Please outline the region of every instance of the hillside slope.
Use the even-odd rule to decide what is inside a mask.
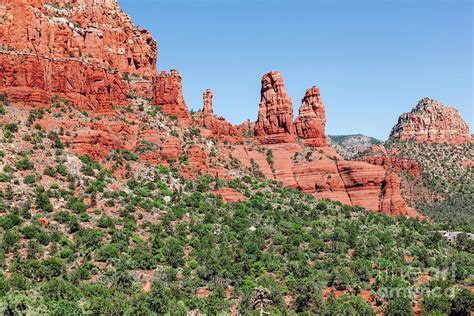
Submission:
[[[330,146],[333,148],[346,159],[351,159],[355,157],[360,153],[368,149],[373,145],[376,145],[382,143],[378,139],[360,134],[354,135],[327,135],[330,140]]]
[[[232,313],[255,313],[253,302],[264,294],[264,310],[273,314],[304,311],[330,315],[338,311],[368,314],[413,308],[410,298],[387,298],[387,290],[421,291],[441,285],[456,292],[454,299],[436,295],[418,297],[414,303],[415,310],[433,311],[432,300],[442,301],[441,309],[462,308],[459,302],[466,294],[463,286],[469,283],[474,261],[469,244],[449,244],[436,233],[438,226],[403,217],[395,218],[324,200],[320,200],[252,174],[252,170],[235,165],[234,179],[226,181],[204,174],[191,180],[179,173],[194,162],[181,157],[167,166],[149,164],[139,158],[140,151],[114,150],[100,164],[87,156],[73,154],[68,143],[60,140],[61,134],[46,133],[42,126],[45,117],[71,117],[80,125],[92,119],[59,100],[56,105],[43,111],[33,110],[27,112],[12,106],[2,106],[4,124],[0,133],[1,145],[1,225],[2,273],[0,277],[0,310],[6,314],[32,313],[73,314],[153,314],[197,312],[211,314],[226,311]],[[156,112],[144,100],[143,105],[131,103],[126,113],[141,113],[145,117],[153,115],[157,123],[173,127],[173,119]],[[457,268],[447,280],[443,271],[453,265]],[[220,195],[226,198],[241,201],[227,204]]]

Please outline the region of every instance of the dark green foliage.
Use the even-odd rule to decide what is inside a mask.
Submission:
[[[43,212],[47,212],[48,213],[53,211],[53,207],[50,201],[48,192],[42,187],[38,186],[36,190],[36,196],[35,200],[36,204],[36,207]]]
[[[28,157],[24,157],[16,163],[16,168],[19,170],[27,170],[35,168],[33,162],[30,161]]]
[[[384,315],[388,316],[392,316],[413,315],[412,302],[411,298],[405,297],[398,297],[391,299],[384,308]]]

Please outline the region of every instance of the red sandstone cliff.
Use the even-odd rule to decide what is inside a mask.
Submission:
[[[0,93],[7,94],[10,100],[32,104],[48,104],[52,96],[60,95],[68,99],[81,109],[110,109],[113,104],[125,104],[128,96],[137,87],[137,93],[150,93],[151,77],[156,74],[155,68],[157,52],[156,44],[149,32],[137,28],[113,0],[62,0],[49,3],[37,0],[6,0],[0,6],[0,74],[3,79],[0,89]]]
[[[404,200],[400,194],[400,182],[397,175],[394,173],[390,173],[385,179],[383,183],[382,192],[382,196],[380,202],[379,209],[384,213],[390,215],[400,216],[400,215],[420,218],[424,217],[415,211],[417,210],[407,206]]]
[[[154,82],[154,93],[153,104],[159,106],[164,113],[172,117],[175,117],[179,120],[186,123],[190,123],[190,114],[187,106],[184,100],[182,93],[181,77],[177,70],[172,69],[169,74],[164,71],[159,75],[156,78]]]
[[[318,87],[315,86],[307,90],[299,110],[299,114],[295,122],[295,126],[298,137],[303,138],[303,143],[310,146],[319,147],[326,146],[325,123],[326,123],[325,116],[325,108],[320,96],[320,92]]]
[[[292,102],[285,89],[283,79],[280,73],[276,71],[271,71],[263,76],[262,80],[261,97],[259,106],[258,119],[254,128],[254,134],[257,140],[262,144],[289,143],[296,141],[295,134],[295,129],[293,123],[293,107]]]
[[[194,118],[196,122],[206,129],[201,133],[206,137],[236,144],[242,142],[242,132],[239,132],[238,128],[229,123],[222,117],[218,117],[214,115],[212,99],[213,99],[212,89],[207,89],[203,94],[203,111],[199,113],[195,114]]]
[[[471,137],[468,126],[462,118],[457,110],[453,108],[445,106],[438,101],[428,98],[422,98],[411,112],[402,114],[399,119],[397,124],[393,128],[390,135],[391,140],[399,139],[402,140],[412,139],[418,142],[443,142],[453,144],[457,144],[471,141]]]
[[[214,164],[220,159],[230,164],[236,159],[249,168],[257,167],[266,177],[280,181],[285,185],[313,195],[392,214],[409,214],[399,192],[398,179],[393,176],[386,178],[386,171],[381,167],[361,162],[344,161],[336,152],[325,146],[325,113],[318,89],[314,87],[308,90],[303,100],[297,120],[293,124],[293,105],[285,90],[282,76],[275,70],[263,76],[258,119],[254,126],[250,121],[236,128],[213,114],[211,90],[204,92],[204,110],[192,119],[182,94],[181,77],[176,70],[158,75],[155,68],[156,58],[156,44],[149,33],[134,26],[127,15],[120,10],[114,0],[90,0],[60,1],[48,5],[34,0],[20,0],[0,4],[1,64],[0,72],[4,78],[0,85],[0,93],[5,94],[12,103],[49,105],[54,94],[64,97],[79,109],[93,110],[89,119],[79,116],[65,120],[46,115],[38,122],[46,132],[74,129],[74,133],[61,136],[61,140],[70,143],[68,149],[79,154],[86,154],[97,160],[102,160],[116,150],[134,150],[145,143],[148,149],[139,156],[144,162],[165,164],[179,161],[182,155],[188,155],[188,165],[179,165],[180,172],[188,178],[207,173],[227,180],[232,172]],[[193,139],[200,144],[192,144],[182,135],[171,134],[156,122],[142,121],[141,114],[112,111],[112,105],[129,104],[135,96],[152,99],[153,104],[160,107],[162,112],[178,120],[174,128],[182,133],[191,125],[194,129],[201,125],[203,139]],[[206,138],[229,142],[234,146],[215,145],[221,156],[214,158]],[[266,151],[272,151],[274,162],[269,162]],[[296,142],[297,135],[303,140],[303,145]],[[244,145],[242,133],[249,136]],[[304,144],[319,147],[316,151]],[[247,134],[253,130],[254,138]]]

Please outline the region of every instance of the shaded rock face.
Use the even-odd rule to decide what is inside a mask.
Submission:
[[[293,104],[285,89],[283,79],[280,73],[275,70],[264,75],[262,79],[261,98],[259,106],[258,119],[254,128],[254,134],[258,142],[262,144],[291,143],[296,141],[295,130],[293,123]]]
[[[148,32],[137,28],[130,19],[118,6],[114,0],[77,0],[67,1],[63,0],[47,3],[37,0],[8,0],[0,6],[0,52],[1,60],[0,75],[4,79],[0,86],[0,93],[5,94],[13,101],[41,105],[48,104],[53,95],[62,95],[81,109],[106,110],[111,108],[112,104],[118,105],[126,102],[134,81],[142,81],[139,91],[150,91],[151,79],[156,73],[155,69],[157,54],[156,43]]]
[[[389,215],[400,216],[408,216],[417,218],[422,219],[423,217],[422,215],[416,212],[416,210],[407,206],[406,203],[400,194],[400,182],[398,176],[394,173],[390,173],[385,179],[383,183],[382,190],[382,194],[379,206],[380,211],[384,213]]]
[[[187,106],[184,100],[182,92],[181,77],[177,70],[173,69],[169,73],[163,72],[157,76],[154,82],[154,93],[153,104],[159,106],[164,113],[172,117],[175,117],[179,120],[186,123],[190,123],[190,114]]]
[[[468,126],[462,118],[457,110],[451,107],[448,107],[435,100],[428,98],[422,98],[411,112],[402,114],[399,119],[397,124],[393,128],[390,135],[390,140],[406,140],[411,139],[420,142],[429,142],[458,144],[471,141],[471,137]]]
[[[295,122],[296,134],[302,139],[304,144],[315,147],[321,147],[326,146],[325,125],[326,121],[325,116],[325,108],[320,96],[320,92],[318,87],[315,86],[307,90],[299,110],[299,114]]]
[[[367,136],[360,134],[354,135],[328,135],[327,138],[328,145],[333,148],[346,159],[350,159],[354,158],[361,153],[367,150],[372,146],[376,144],[380,144],[382,142],[375,138]]]

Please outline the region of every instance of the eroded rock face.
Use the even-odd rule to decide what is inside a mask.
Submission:
[[[254,128],[254,134],[258,142],[265,144],[290,143],[296,141],[295,130],[293,123],[293,104],[285,89],[283,79],[280,73],[276,71],[271,71],[263,76],[262,80],[261,97],[259,108],[258,119]]]
[[[386,171],[381,167],[368,164],[363,162],[347,161],[339,162],[337,166],[352,205],[360,206],[372,210],[379,210],[379,197],[381,190],[383,180],[384,182]]]
[[[136,80],[142,81],[146,87],[140,86],[138,93],[143,90],[150,91],[151,79],[156,73],[157,46],[150,33],[134,26],[129,17],[118,6],[114,0],[80,0],[47,2],[36,0],[7,0],[0,8],[0,74],[3,79],[0,85],[0,93],[5,94],[14,102],[21,102],[40,105],[48,104],[53,95],[62,95],[81,109],[106,110],[112,106],[126,103],[129,92],[135,93],[131,84]]]
[[[315,86],[307,90],[299,110],[299,114],[295,122],[296,134],[302,139],[304,144],[315,147],[321,147],[326,146],[325,125],[326,121],[325,116],[325,108],[320,96],[320,92],[318,87]]]
[[[374,145],[369,148],[370,154],[362,157],[362,160],[371,164],[378,165],[384,167],[386,170],[396,172],[396,173],[405,172],[410,176],[417,177],[421,175],[421,169],[419,164],[415,161],[397,157],[399,153],[397,148],[386,149],[384,146],[378,145]]]
[[[66,133],[60,140],[69,144],[68,149],[78,154],[86,154],[97,160],[103,160],[115,150],[133,150],[144,141],[152,148],[139,157],[148,163],[172,165],[182,157],[188,156],[188,164],[179,165],[179,171],[188,178],[206,174],[229,180],[232,171],[214,163],[221,158],[232,163],[234,158],[268,178],[280,181],[286,186],[299,189],[320,198],[328,198],[352,205],[357,205],[394,214],[409,214],[399,192],[397,177],[386,178],[384,168],[364,163],[347,162],[330,148],[326,147],[324,130],[325,124],[324,107],[317,87],[307,90],[295,127],[293,121],[293,104],[285,90],[282,76],[275,70],[263,76],[258,119],[254,125],[248,121],[237,128],[213,114],[211,90],[205,91],[203,112],[193,122],[182,94],[181,77],[176,70],[158,75],[155,68],[157,53],[156,44],[149,33],[134,26],[127,15],[120,10],[114,0],[62,0],[48,3],[38,0],[8,0],[0,5],[0,73],[2,77],[0,84],[0,94],[6,94],[12,103],[25,103],[49,106],[54,95],[62,96],[81,109],[107,113],[74,120],[53,120],[50,116],[39,122],[45,131],[61,129],[67,131],[74,128],[74,133]],[[189,144],[185,137],[170,137],[161,127],[156,130],[144,127],[139,115],[110,111],[113,105],[127,104],[132,96],[148,98],[166,114],[177,118],[176,130],[183,132],[192,124],[193,129],[199,122],[207,134],[195,144]],[[234,146],[220,146],[221,156],[213,158],[206,137],[231,142]],[[223,191],[232,200],[245,199],[236,192]],[[124,179],[131,171],[117,169],[116,174]],[[303,145],[296,143],[296,134],[303,140]],[[320,147],[309,151],[305,144]],[[272,150],[273,162],[268,155],[267,150]],[[241,142],[244,133],[246,142]]]
[[[390,135],[391,140],[399,139],[404,140],[412,139],[418,142],[430,142],[458,144],[471,141],[471,137],[468,126],[462,118],[457,110],[451,107],[448,107],[435,100],[428,98],[422,98],[411,112],[402,114],[399,119],[397,124],[393,128]]]
[[[249,199],[236,190],[231,188],[226,187],[222,187],[224,188],[221,188],[215,192],[214,193],[218,196],[222,196],[223,200],[229,203],[233,203],[247,200]]]
[[[226,142],[229,142],[234,144],[242,142],[242,133],[238,131],[237,127],[234,126],[226,121],[223,117],[219,117],[215,116],[213,112],[212,101],[213,95],[211,89],[207,89],[203,94],[203,111],[199,113],[195,114],[194,118],[196,122],[207,129],[203,133],[203,135],[209,138],[219,140]]]
[[[213,97],[212,90],[210,89],[206,89],[206,90],[203,94],[203,113],[208,114],[213,114],[213,110],[212,103]]]
[[[380,211],[384,213],[389,215],[400,216],[408,216],[422,219],[424,217],[422,215],[416,212],[416,210],[407,206],[406,203],[400,194],[400,182],[397,175],[394,173],[390,173],[385,179],[382,186],[382,194],[379,206]]]
[[[187,106],[184,100],[182,92],[181,77],[177,70],[173,69],[169,73],[163,72],[157,76],[154,83],[154,94],[153,103],[161,108],[164,113],[172,117],[175,117],[182,122],[189,123],[190,121],[190,114]]]
[[[269,162],[265,154],[259,151],[239,146],[232,152],[232,156],[241,161],[243,165],[250,168],[254,165],[258,166],[258,171],[262,173],[265,177],[279,181],[285,186],[300,190],[317,198],[325,198],[354,206],[360,206],[373,211],[382,212],[393,215],[419,216],[414,210],[408,207],[400,194],[399,179],[395,175],[388,178],[386,170],[381,166],[372,165],[365,162],[346,161],[331,148],[322,146],[315,151],[307,151],[304,146],[294,143],[288,144],[274,144],[262,146],[267,152],[271,151],[274,160]]]

